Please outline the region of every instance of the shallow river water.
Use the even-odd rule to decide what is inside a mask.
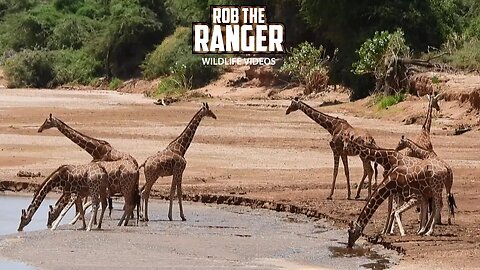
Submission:
[[[395,252],[385,250],[377,246],[363,247],[363,241],[359,240],[357,246],[351,250],[346,248],[346,231],[335,229],[323,220],[315,220],[299,215],[275,212],[261,209],[185,202],[184,206],[187,222],[178,221],[178,213],[174,211],[174,222],[167,221],[168,202],[151,200],[149,211],[151,220],[147,223],[141,223],[137,226],[119,227],[115,225],[121,214],[121,204],[116,202],[112,221],[107,216],[102,231],[87,232],[74,230],[80,225],[62,225],[55,233],[45,229],[47,208],[53,201],[44,202],[42,208],[34,217],[31,224],[26,227],[27,231],[38,230],[42,231],[16,233],[21,209],[26,207],[31,199],[27,197],[0,196],[0,210],[2,214],[0,234],[9,234],[0,238],[0,256],[8,260],[2,263],[22,262],[44,269],[92,269],[99,265],[108,264],[110,268],[123,268],[223,269],[385,269],[399,261],[399,257]],[[21,264],[17,267],[9,267],[4,269],[33,269],[25,264]],[[103,256],[94,256],[91,250],[100,250]],[[71,218],[67,218],[62,223],[68,222]],[[8,266],[0,264],[0,269]],[[63,259],[57,261],[58,255]]]

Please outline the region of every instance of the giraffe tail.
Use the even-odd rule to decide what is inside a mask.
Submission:
[[[454,196],[452,195],[454,194],[449,193],[447,196],[449,209],[451,216],[454,217],[455,213],[455,208],[457,208],[457,207]]]
[[[375,184],[377,184],[378,174],[378,163],[375,162],[374,165],[374,176]]]

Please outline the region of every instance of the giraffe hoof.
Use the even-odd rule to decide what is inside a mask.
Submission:
[[[180,218],[183,220],[181,221],[186,221],[186,218],[184,217]]]
[[[360,195],[356,195],[358,196],[355,196],[355,200],[359,199],[360,197]]]
[[[329,200],[332,200],[332,196],[329,196],[325,199]]]

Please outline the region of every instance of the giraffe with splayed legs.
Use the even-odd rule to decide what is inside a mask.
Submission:
[[[330,142],[330,147],[334,156],[334,163],[333,180],[330,195],[326,198],[331,200],[335,189],[336,180],[338,173],[339,161],[341,157],[343,163],[347,184],[347,199],[351,198],[349,169],[348,166],[348,156],[353,156],[357,155],[343,145],[353,136],[355,139],[359,138],[369,146],[376,147],[375,139],[366,131],[354,128],[345,120],[325,114],[314,109],[300,100],[296,97],[292,101],[286,112],[287,115],[295,111],[300,110],[303,112],[314,121],[324,128],[331,134],[332,138]],[[368,176],[369,185],[368,192],[368,196],[371,196],[371,191],[373,171],[370,161],[361,158],[363,165],[364,173],[358,186],[355,198],[358,199],[360,196],[361,189],[365,180]],[[375,182],[377,177],[377,166],[375,163]]]
[[[348,247],[352,247],[361,234],[371,218],[381,204],[392,195],[399,194],[406,194],[410,195],[414,194],[418,197],[422,197],[424,201],[431,199],[433,200],[433,213],[428,219],[423,228],[419,231],[419,234],[431,235],[434,231],[435,224],[434,219],[435,213],[441,210],[441,196],[443,185],[440,183],[445,175],[439,174],[437,171],[439,163],[431,160],[421,160],[413,166],[399,166],[390,171],[369,199],[355,222],[351,222],[348,231]],[[403,236],[404,233],[400,219],[396,219],[398,225]]]
[[[216,115],[211,111],[207,103],[204,103],[200,110],[196,113],[181,134],[174,140],[163,150],[152,156],[148,157],[144,163],[139,167],[144,167],[144,170],[146,182],[141,193],[141,205],[143,208],[143,220],[148,221],[148,202],[151,189],[153,185],[159,177],[173,176],[170,191],[169,213],[168,214],[169,220],[172,220],[172,213],[173,199],[176,190],[179,205],[180,217],[184,222],[186,219],[183,212],[182,199],[182,178],[186,165],[186,161],[184,156],[194,137],[196,131],[201,121],[205,117],[210,117],[216,120]]]
[[[110,195],[121,193],[125,199],[124,210],[124,217],[127,212],[130,214],[128,218],[122,217],[120,225],[124,219],[126,226],[129,219],[133,214],[133,208],[139,203],[138,194],[138,184],[139,180],[138,163],[131,155],[117,150],[111,146],[108,142],[88,136],[72,128],[58,118],[54,117],[50,114],[38,131],[39,133],[50,128],[56,128],[64,135],[92,156],[92,161],[100,165],[108,173],[108,188],[110,207],[111,210],[111,202]],[[55,219],[66,205],[63,200],[62,203],[58,203],[56,208],[52,208],[50,215]],[[81,200],[81,196],[77,199]]]
[[[18,231],[22,231],[24,227],[29,224],[33,216],[48,193],[54,188],[59,187],[65,194],[75,194],[78,196],[85,196],[89,193],[92,197],[93,205],[93,212],[87,228],[84,217],[82,229],[91,230],[93,223],[93,217],[97,214],[98,204],[106,202],[107,175],[104,169],[94,163],[90,163],[86,165],[64,165],[60,167],[47,177],[40,187],[35,193],[31,202],[26,211],[24,208],[22,211]],[[106,205],[102,205],[102,211],[99,218],[98,227],[100,229]],[[80,207],[80,212],[83,217],[84,215],[83,208]]]
[[[384,169],[383,177],[387,177],[388,173],[399,166],[412,166],[422,160],[420,159],[407,156],[393,149],[384,149],[376,147],[371,147],[362,142],[361,139],[356,139],[352,136],[345,146],[349,148],[351,152],[357,154],[362,158],[381,165]],[[410,194],[397,193],[388,199],[388,212],[384,228],[382,233],[392,232],[393,228],[391,225],[395,214],[393,209],[396,209],[406,201],[412,199],[414,200],[411,203],[418,201],[414,194],[410,195]]]

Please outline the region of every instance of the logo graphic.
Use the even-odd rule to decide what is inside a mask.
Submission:
[[[210,6],[210,23],[192,23],[193,42],[192,51],[195,54],[274,54],[285,53],[284,45],[285,37],[285,26],[281,23],[268,22],[267,17],[267,6],[239,6],[229,5],[227,6]]]

